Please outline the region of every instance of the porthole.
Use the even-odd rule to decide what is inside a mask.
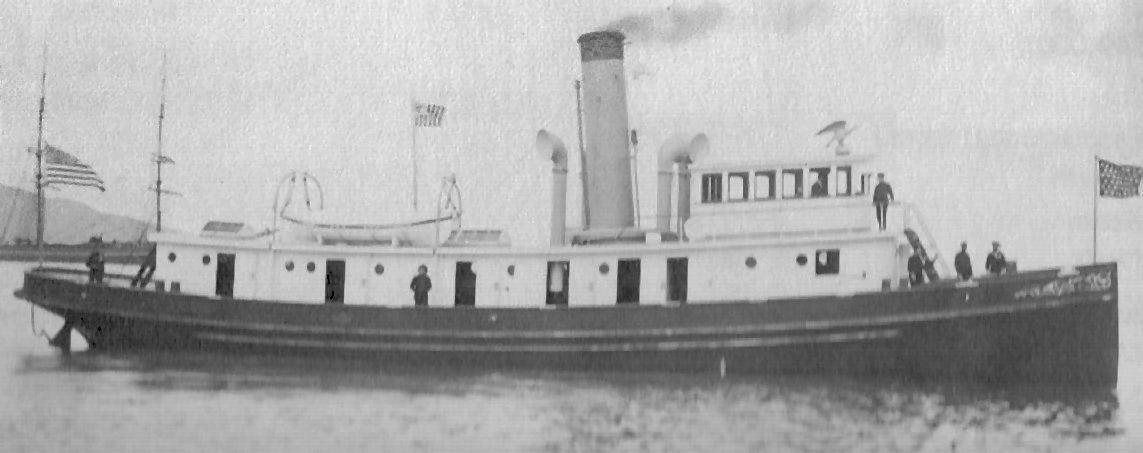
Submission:
[[[316,266],[314,262],[308,262],[306,266],[307,271],[312,273],[313,272],[315,271],[316,267]]]
[[[599,266],[599,272],[604,275],[608,274],[608,273],[610,269],[608,263],[604,263]]]
[[[375,274],[379,275],[383,274],[385,269],[383,265],[381,264],[376,264],[374,268],[374,270]]]
[[[796,259],[796,261],[799,266],[803,266],[807,264],[808,260],[805,254],[799,254]]]
[[[756,259],[751,256],[746,258],[745,263],[746,267],[750,268],[752,269],[756,267],[757,263]]]
[[[211,261],[211,257],[208,255],[203,255],[202,260],[203,264],[205,265],[209,265]]]
[[[174,252],[172,252],[168,254],[168,259],[170,262],[174,262],[175,261],[177,256],[176,255]]]
[[[515,265],[509,265],[507,268],[507,274],[510,276],[514,276],[515,272]]]
[[[287,261],[285,264],[285,268],[287,271],[291,271],[293,270],[295,266],[293,261]]]

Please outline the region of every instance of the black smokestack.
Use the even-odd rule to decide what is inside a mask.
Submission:
[[[718,3],[708,2],[693,8],[674,6],[668,7],[664,10],[629,15],[618,19],[600,28],[601,31],[617,31],[623,33],[633,42],[659,42],[669,44],[677,44],[706,36],[721,23],[725,15],[725,9]]]

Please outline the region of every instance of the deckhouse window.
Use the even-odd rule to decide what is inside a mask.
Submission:
[[[837,168],[836,177],[836,195],[841,196],[846,196],[851,195],[852,187],[852,168],[849,166],[841,166]]]
[[[728,201],[743,201],[749,199],[749,173],[745,172],[740,173],[730,173],[728,176],[728,182],[727,197]]]
[[[840,251],[837,249],[825,249],[816,251],[815,267],[817,275],[835,275],[839,273],[839,267]]]
[[[814,168],[810,169],[811,190],[811,197],[825,197],[829,195],[829,178],[830,168],[826,167],[824,168]]]
[[[803,195],[803,169],[787,169],[782,171],[782,184],[783,188],[782,193],[782,198],[801,198]]]
[[[754,194],[754,199],[761,200],[773,199],[775,196],[775,186],[776,180],[774,171],[760,171],[755,173]]]
[[[702,177],[702,195],[701,199],[702,203],[713,203],[722,201],[722,174],[704,174]]]

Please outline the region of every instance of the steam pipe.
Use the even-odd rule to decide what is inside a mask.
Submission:
[[[552,169],[552,176],[550,234],[550,245],[559,246],[564,244],[566,221],[566,198],[568,166],[567,161],[567,150],[562,140],[545,130],[540,130],[537,135],[536,142],[536,151],[542,158],[550,160],[553,164]]]
[[[690,207],[690,173],[688,165],[706,153],[709,149],[709,141],[706,135],[700,133],[692,137],[682,134],[675,134],[669,137],[660,148],[658,159],[658,175],[656,227],[660,232],[670,232],[671,204],[671,192],[672,178],[675,164],[679,165],[678,200],[676,229],[681,238],[684,234],[683,225],[689,217]]]

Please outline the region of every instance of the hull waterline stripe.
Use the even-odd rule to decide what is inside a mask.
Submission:
[[[194,337],[205,340],[235,344],[305,348],[351,350],[445,352],[548,353],[595,352],[626,352],[673,351],[775,347],[803,344],[836,343],[892,339],[899,336],[900,331],[896,329],[874,330],[842,333],[758,338],[747,338],[711,341],[678,341],[638,343],[576,345],[481,345],[432,343],[426,344],[392,343],[334,340],[319,340],[284,338],[269,338],[256,336],[209,333],[197,333]]]

